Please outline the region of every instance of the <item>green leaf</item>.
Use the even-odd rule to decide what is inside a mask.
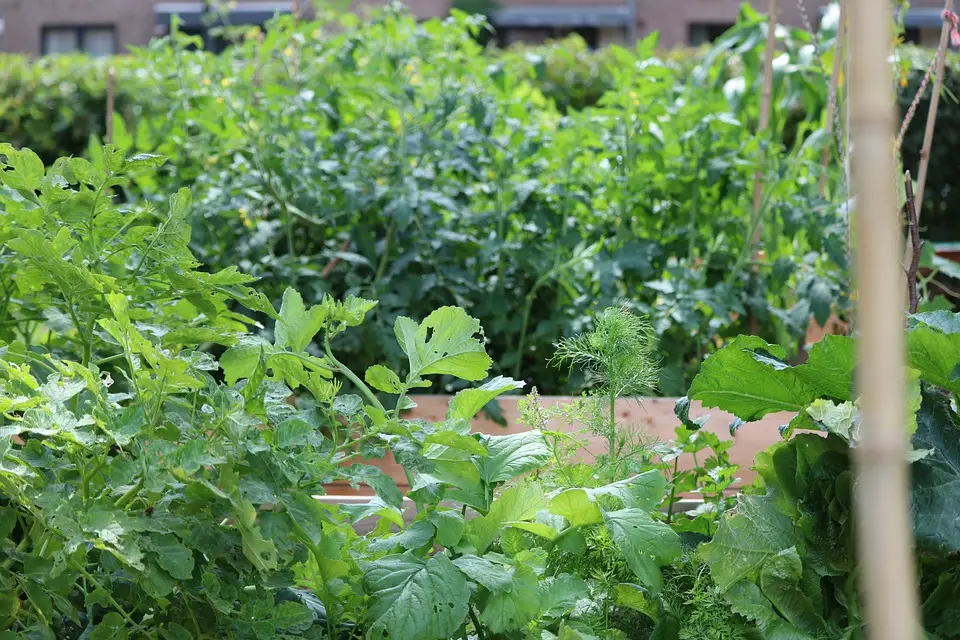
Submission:
[[[424,560],[409,554],[386,556],[370,564],[363,574],[364,589],[370,598],[366,619],[367,637],[388,637],[409,640],[438,640],[451,637],[466,618],[470,592],[463,574],[442,554]]]
[[[194,640],[193,635],[182,626],[174,622],[172,622],[167,625],[166,629],[161,629],[161,637],[165,640]]]
[[[424,441],[425,448],[431,445],[436,445],[461,451],[470,456],[476,455],[482,457],[488,457],[488,450],[476,437],[469,435],[464,435],[452,430],[443,429],[428,436]]]
[[[453,564],[469,578],[492,592],[508,591],[512,587],[513,569],[491,561],[468,553],[453,560]]]
[[[361,325],[367,313],[377,305],[377,301],[360,298],[351,294],[343,301],[337,301],[329,297],[325,298],[323,304],[327,306],[327,314],[331,321],[341,323],[347,327],[351,327]]]
[[[529,431],[521,433],[501,436],[485,436],[482,441],[487,448],[488,456],[477,461],[477,466],[483,479],[488,483],[501,482],[511,479],[543,465],[550,458],[551,454],[540,431]]]
[[[824,622],[816,613],[813,602],[803,591],[800,584],[803,574],[802,562],[795,547],[791,547],[770,558],[762,567],[760,577],[760,586],[764,594],[774,605],[777,611],[792,624],[805,632],[815,635],[826,631]]]
[[[373,365],[366,370],[364,378],[368,385],[384,393],[399,394],[404,390],[403,384],[399,377],[393,371],[382,365]]]
[[[566,490],[553,497],[550,503],[550,509],[551,513],[565,518],[571,527],[576,527],[600,523],[603,519],[603,515],[599,507],[590,497],[584,489],[577,488]]]
[[[663,474],[658,470],[650,470],[620,481],[595,488],[586,489],[587,493],[594,498],[601,496],[612,496],[619,499],[625,507],[636,508],[650,511],[657,507],[663,500],[667,486],[667,482]]]
[[[639,585],[628,583],[620,583],[614,586],[614,596],[615,600],[618,605],[625,606],[645,614],[652,620],[657,620],[659,617],[659,611],[660,607],[655,598],[651,598],[649,592],[644,588]]]
[[[480,602],[481,610],[480,619],[489,630],[498,634],[520,629],[533,619],[539,611],[540,606],[539,601],[538,582],[536,574],[527,566],[520,565],[514,567],[510,588],[507,590],[490,593]]]
[[[155,169],[163,165],[167,159],[165,156],[145,153],[140,153],[128,158],[126,162],[126,170],[130,173],[137,171]]]
[[[274,571],[278,566],[278,552],[273,542],[265,539],[256,523],[256,509],[248,502],[242,502],[237,513],[237,524],[241,534],[242,549],[245,556],[255,568],[262,572]]]
[[[916,449],[932,449],[933,453],[911,465],[911,478],[912,506],[915,534],[919,544],[930,545],[951,552],[960,551],[960,424],[947,396],[935,391],[924,391],[922,407],[918,414],[918,428],[912,441]]]
[[[300,294],[292,288],[288,287],[283,294],[280,312],[280,318],[275,327],[275,342],[277,347],[290,349],[295,352],[303,352],[322,327],[326,319],[326,309],[320,304],[307,309]]]
[[[655,593],[659,592],[662,585],[662,578],[659,567],[671,562],[681,555],[682,547],[680,538],[666,523],[655,521],[646,510],[634,509],[625,509],[604,513],[604,521],[611,536],[624,556],[631,569],[641,582]]]
[[[293,633],[305,631],[312,626],[315,618],[312,612],[304,603],[291,601],[278,604],[271,612],[270,621],[277,631],[285,631]]]
[[[780,411],[798,412],[817,397],[816,390],[786,365],[780,366],[777,358],[784,358],[785,354],[780,347],[769,344],[755,336],[739,336],[735,340],[706,359],[691,386],[688,394],[691,399],[700,401],[704,406],[714,407],[727,411],[748,422],[757,420],[767,414]],[[773,358],[761,356],[758,360],[758,351],[773,354]]]
[[[858,409],[854,403],[848,402],[837,404],[829,400],[817,399],[805,410],[811,419],[820,424],[827,432],[835,434],[851,442],[859,441],[859,420]]]
[[[920,324],[907,333],[907,364],[920,372],[920,378],[929,383],[956,393],[960,393],[960,380],[954,376],[954,371],[960,359],[960,332],[956,331],[960,322],[954,318],[948,319],[940,312],[933,312],[914,317],[925,318],[934,325]]]
[[[180,580],[189,580],[192,576],[195,564],[192,551],[185,546],[173,535],[165,534],[159,535],[153,534],[143,540],[143,547],[156,553],[156,561],[160,567],[170,574],[174,578]]]
[[[118,613],[111,611],[105,615],[99,623],[89,635],[89,640],[123,640],[128,637],[128,633],[125,627],[126,625],[123,617]]]
[[[412,551],[417,550],[431,542],[437,530],[432,523],[424,520],[419,520],[414,522],[408,527],[394,535],[372,541],[368,548],[375,553],[394,549],[398,546],[406,550]]]
[[[548,507],[548,502],[541,489],[533,483],[514,486],[502,492],[493,503],[486,516],[473,518],[467,524],[467,533],[478,552],[483,553],[500,533],[506,523],[510,523],[534,520],[539,511]]]
[[[438,374],[454,376],[468,381],[479,381],[485,377],[493,361],[486,354],[481,342],[472,336],[481,330],[479,321],[471,317],[460,307],[447,307],[436,309],[419,326],[411,319],[401,316],[397,318],[395,325],[395,335],[410,364],[408,380],[413,381],[424,375]]]
[[[311,496],[300,491],[283,497],[283,501],[286,506],[291,519],[307,536],[312,544],[319,544],[323,538],[323,522],[329,520],[329,516],[320,504]]]
[[[524,382],[498,376],[476,388],[460,390],[450,402],[447,415],[448,419],[469,421],[473,419],[486,404],[500,395],[516,389],[520,389],[524,387]]]
[[[271,345],[260,338],[245,338],[236,345],[228,349],[220,358],[219,364],[224,373],[224,378],[227,385],[233,385],[240,379],[248,378],[253,375],[258,365],[260,354],[265,351],[271,349]]]
[[[541,614],[549,618],[556,618],[569,614],[574,608],[578,601],[589,598],[590,593],[588,585],[578,576],[562,573],[555,576],[550,576],[541,580],[538,588]]]
[[[437,530],[437,542],[442,545],[449,548],[453,547],[459,543],[463,536],[466,528],[466,524],[461,514],[454,510],[450,509],[440,509],[431,512],[429,518]]]
[[[709,542],[700,546],[698,552],[701,557],[710,567],[712,577],[720,590],[725,591],[744,578],[757,582],[761,568],[769,559],[799,543],[797,532],[792,519],[779,508],[777,497],[770,493],[766,495],[741,495],[735,513],[724,517],[713,539]]]
[[[811,348],[807,361],[803,364],[792,368],[792,371],[808,385],[813,388],[818,396],[835,399],[842,402],[853,400],[853,375],[856,365],[856,345],[854,339],[846,336],[826,335]]]

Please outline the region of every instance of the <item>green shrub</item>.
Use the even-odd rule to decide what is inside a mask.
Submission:
[[[498,373],[536,382],[546,394],[579,390],[584,382],[546,365],[555,342],[584,330],[588,312],[596,306],[624,306],[649,318],[664,357],[657,392],[680,395],[703,357],[729,337],[751,329],[796,351],[812,315],[820,322],[845,308],[845,220],[835,195],[826,200],[818,195],[820,137],[810,135],[791,147],[782,146],[783,125],[762,136],[752,131],[756,101],[728,96],[723,88],[730,71],[718,63],[696,77],[689,65],[664,61],[651,37],[631,52],[618,48],[578,56],[586,64],[599,55],[615,82],[596,105],[562,115],[538,88],[536,68],[552,73],[555,46],[542,66],[513,54],[485,54],[473,37],[484,25],[469,17],[423,22],[390,8],[364,24],[345,16],[339,28],[328,33],[321,24],[278,19],[265,35],[255,30],[220,57],[189,49],[196,42],[181,35],[154,43],[126,64],[164,93],[150,108],[116,124],[115,141],[124,151],[160,153],[175,159],[158,173],[135,178],[123,193],[131,201],[158,202],[182,186],[194,191],[191,248],[203,262],[219,269],[237,265],[260,280],[262,292],[277,303],[288,284],[298,287],[308,301],[356,294],[381,300],[369,323],[338,340],[337,348],[362,368],[386,359],[394,367],[404,359],[391,334],[396,316],[424,317],[436,307],[459,304],[481,320]],[[764,146],[766,177],[761,207],[755,217],[751,194],[760,151]],[[819,126],[815,117],[793,128],[809,133]],[[785,106],[805,93],[782,91]],[[441,389],[454,392],[461,383],[448,378]],[[737,38],[753,32],[756,17]],[[838,174],[829,172],[832,195]]]

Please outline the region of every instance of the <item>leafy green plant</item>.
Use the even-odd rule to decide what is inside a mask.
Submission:
[[[391,637],[421,639],[542,635],[576,639],[592,629],[576,612],[596,597],[584,578],[547,567],[587,533],[613,540],[635,587],[656,594],[662,587],[661,568],[680,554],[679,536],[651,513],[664,498],[666,482],[656,470],[595,487],[549,490],[527,474],[546,463],[551,453],[540,431],[498,436],[470,434],[469,421],[491,400],[520,384],[499,376],[454,395],[444,420],[432,424],[404,419],[411,389],[428,387],[438,375],[476,383],[486,378],[492,363],[479,338],[480,324],[459,307],[441,307],[420,322],[401,316],[395,323],[396,340],[407,361],[401,373],[376,363],[360,375],[338,358],[332,346],[337,337],[360,326],[377,302],[354,297],[308,305],[292,287],[284,292],[278,311],[235,269],[204,272],[188,249],[188,191],[177,192],[164,212],[116,205],[112,194],[136,174],[155,169],[164,159],[152,156],[125,157],[114,145],[102,148],[99,167],[78,159],[59,159],[48,171],[32,152],[3,146],[0,200],[0,264],[5,280],[0,367],[0,582],[0,624],[2,632],[48,638],[162,637],[166,638]],[[376,496],[364,505],[331,505],[315,500],[326,484],[340,480],[369,486]],[[405,467],[410,485],[406,494],[370,461],[390,453]],[[274,319],[271,339],[248,332],[243,308]],[[359,534],[353,525],[368,518],[375,522],[369,533]],[[360,395],[342,392],[345,381]],[[225,347],[217,357],[209,345]]]
[[[864,625],[857,596],[850,450],[859,443],[860,414],[853,388],[854,339],[829,335],[812,347],[807,362],[793,367],[784,362],[784,351],[757,338],[743,335],[708,359],[690,389],[690,398],[726,410],[748,423],[770,412],[785,411],[795,415],[780,429],[789,439],[758,455],[754,466],[760,478],[740,498],[736,508],[723,517],[715,536],[697,552],[710,567],[712,577],[734,611],[754,621],[763,634],[791,633],[798,637],[862,637]],[[917,540],[925,627],[940,638],[957,637],[943,621],[957,615],[956,604],[941,597],[952,588],[957,539],[949,505],[955,502],[952,466],[958,446],[958,418],[950,395],[960,390],[950,374],[960,359],[960,317],[944,310],[911,315],[907,335],[907,412],[904,418],[904,437],[910,440],[914,532]]]
[[[597,317],[594,330],[576,337],[562,340],[557,346],[551,362],[557,366],[579,367],[585,375],[585,382],[592,387],[590,396],[594,401],[595,410],[588,415],[586,422],[590,431],[606,440],[607,450],[605,457],[598,459],[598,473],[609,481],[619,479],[629,458],[636,452],[629,448],[628,436],[618,423],[616,416],[616,401],[620,398],[638,397],[649,393],[654,387],[658,378],[657,359],[654,351],[655,339],[652,329],[647,322],[624,309],[609,308]]]
[[[795,351],[813,316],[821,323],[845,310],[846,224],[836,187],[840,172],[830,172],[831,200],[817,194],[823,136],[812,135],[820,122],[812,115],[794,145],[750,132],[751,106],[730,100],[713,81],[715,69],[728,61],[722,54],[702,61],[710,82],[694,83],[687,68],[658,55],[655,38],[644,39],[632,52],[615,46],[602,53],[615,87],[591,108],[560,113],[542,91],[537,68],[548,74],[562,67],[553,54],[536,62],[482,49],[474,40],[483,20],[458,14],[449,20],[420,22],[392,7],[364,22],[343,14],[336,25],[280,18],[218,56],[191,49],[197,42],[177,32],[137,54],[137,62],[169,96],[162,116],[150,113],[115,129],[116,142],[125,150],[166,154],[175,160],[155,177],[138,179],[124,191],[131,200],[157,201],[182,186],[194,191],[191,246],[199,259],[217,269],[236,265],[260,279],[262,291],[276,302],[291,284],[312,304],[328,295],[376,298],[381,302],[364,325],[337,338],[333,347],[360,370],[382,362],[394,370],[405,363],[391,332],[397,316],[425,317],[438,306],[461,306],[482,322],[496,373],[535,383],[545,392],[581,391],[584,380],[546,365],[555,343],[593,328],[585,320],[595,307],[624,307],[651,320],[664,360],[656,390],[666,395],[681,395],[702,359],[727,339],[754,326],[762,336]],[[748,200],[760,147],[769,160],[763,211],[752,217]],[[435,390],[455,393],[465,383],[449,376]],[[764,229],[756,246],[749,241],[758,227]]]

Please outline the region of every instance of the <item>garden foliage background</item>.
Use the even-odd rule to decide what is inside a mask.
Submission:
[[[860,606],[851,456],[861,440],[855,338],[831,335],[801,351],[807,323],[847,314],[847,194],[838,158],[821,168],[822,151],[836,152],[822,125],[833,34],[780,29],[770,129],[757,130],[763,19],[746,7],[737,26],[697,57],[658,54],[653,36],[631,50],[584,51],[576,42],[502,52],[479,49],[480,20],[463,15],[422,24],[391,7],[366,24],[342,15],[336,30],[283,17],[264,31],[240,31],[239,45],[216,57],[181,35],[117,60],[10,59],[4,137],[0,153],[0,640],[27,638],[376,638],[512,640],[862,639],[867,625]],[[925,638],[960,638],[960,417],[957,412],[960,318],[929,299],[931,273],[953,268],[925,253],[922,310],[906,319],[905,434],[910,439],[911,503]],[[692,401],[732,414],[731,435],[767,416],[789,414],[779,441],[754,459],[755,481],[733,497],[739,474],[726,441],[690,414]],[[652,385],[677,394],[675,438],[663,443],[618,420],[617,399],[644,395]],[[498,396],[523,390],[520,433],[472,434],[471,421]],[[410,419],[411,393],[455,390],[442,420]],[[113,64],[119,96],[112,144],[100,145],[103,80]],[[375,496],[354,505],[316,500],[333,483],[367,487]],[[547,391],[588,389],[584,396],[556,405],[542,402],[530,382]],[[404,489],[373,463],[389,455],[404,469]],[[947,209],[951,190],[934,186],[932,217]],[[901,55],[905,92],[920,53]],[[703,498],[692,511],[680,508],[690,494]]]
[[[497,372],[533,382],[545,393],[576,392],[584,380],[545,365],[554,343],[589,326],[590,310],[620,304],[652,319],[665,357],[657,391],[681,396],[703,356],[737,333],[753,331],[797,354],[811,316],[822,322],[845,309],[845,223],[837,207],[844,197],[840,172],[830,169],[826,199],[818,194],[826,87],[809,33],[785,28],[775,79],[771,129],[757,133],[764,20],[746,7],[738,26],[707,52],[657,53],[655,35],[631,51],[615,47],[592,53],[577,39],[535,48],[484,52],[473,38],[483,27],[479,19],[463,17],[419,25],[396,8],[365,24],[348,17],[334,35],[281,18],[266,34],[257,29],[239,34],[240,45],[219,56],[191,50],[196,43],[183,36],[116,59],[5,57],[0,80],[0,133],[51,161],[57,153],[93,154],[104,131],[106,69],[116,67],[116,141],[125,152],[157,152],[171,159],[161,172],[125,189],[129,200],[159,201],[181,185],[193,189],[192,248],[211,267],[235,265],[261,279],[263,290],[275,301],[286,285],[298,286],[308,300],[353,293],[381,299],[373,321],[339,346],[355,363],[370,365],[385,351],[394,365],[400,357],[390,330],[398,313],[420,318],[444,303],[461,305],[481,320]],[[766,178],[757,216],[751,195],[760,157]],[[828,70],[832,34],[825,30],[817,40]]]

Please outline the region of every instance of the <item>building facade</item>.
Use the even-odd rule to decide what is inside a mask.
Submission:
[[[702,44],[713,39],[734,23],[742,0],[499,0],[489,16],[501,43],[536,42],[577,32],[592,46],[624,43],[658,30],[661,45],[665,47]],[[141,46],[169,29],[171,16],[180,15],[185,30],[201,33],[209,27],[211,15],[205,1],[109,0],[0,0],[0,51],[39,54],[82,50],[99,56],[123,51],[127,45]],[[940,0],[914,0],[906,17],[907,39],[925,45],[935,45],[940,33]],[[291,12],[294,1],[237,0],[217,3],[231,24],[261,24],[277,12]],[[419,19],[444,16],[449,12],[451,0],[406,0],[406,4]],[[779,22],[802,27],[801,3],[783,2]],[[804,0],[809,18],[815,25],[827,0]],[[757,0],[752,3],[758,11],[767,11],[769,0]],[[362,0],[355,8],[380,3],[376,0]],[[308,5],[310,0],[300,0],[302,5]]]

